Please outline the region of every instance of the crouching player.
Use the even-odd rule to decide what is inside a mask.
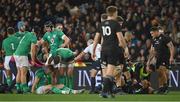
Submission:
[[[74,88],[73,73],[74,67],[73,62],[75,53],[68,48],[60,48],[58,49],[54,52],[50,58],[50,62],[47,63],[52,63],[53,60],[55,65],[60,64],[60,68],[66,68],[66,73],[62,72],[60,72],[60,76],[61,75],[63,75],[61,74],[66,75],[66,78],[62,78],[61,76],[60,77],[58,82],[61,84],[65,83],[63,84],[66,84],[64,85],[70,88]]]
[[[54,70],[53,65],[49,65],[45,68],[42,68],[37,70],[35,74],[35,79],[33,83],[33,85],[31,91],[32,93],[41,94],[53,93],[58,94],[76,94],[84,92],[84,90],[74,90],[67,87],[62,84],[56,85],[52,85],[52,74]]]

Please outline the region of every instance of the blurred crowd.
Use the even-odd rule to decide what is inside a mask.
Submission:
[[[39,31],[38,38],[40,39],[43,35],[45,33],[43,28],[45,22],[50,20],[55,23],[57,18],[60,20],[63,26],[63,32],[71,39],[71,43],[70,48],[74,51],[80,52],[87,46],[86,42],[90,39],[93,39],[97,28],[100,22],[100,18],[101,14],[105,12],[105,8],[110,5],[114,5],[117,6],[119,11],[118,14],[124,19],[122,29],[123,33],[130,31],[133,35],[132,41],[128,44],[130,51],[131,57],[133,61],[146,61],[149,51],[151,43],[151,36],[149,30],[152,25],[158,25],[162,27],[165,33],[172,38],[176,47],[176,60],[180,61],[180,19],[179,15],[180,9],[179,10],[180,4],[180,0],[0,0],[0,45],[5,37],[6,39],[6,31],[7,27],[11,26],[17,29],[17,23],[20,21],[24,21],[28,30],[31,31],[33,27],[38,27]],[[83,59],[89,61],[90,56],[88,55]]]

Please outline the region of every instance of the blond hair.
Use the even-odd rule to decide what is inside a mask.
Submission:
[[[106,8],[106,12],[108,16],[112,16],[115,15],[113,14],[117,12],[117,7],[115,6],[109,6]]]

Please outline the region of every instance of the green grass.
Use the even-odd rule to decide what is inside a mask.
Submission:
[[[94,94],[87,94],[87,93],[75,95],[69,95],[51,94],[44,95],[28,94],[0,94],[0,101],[32,101],[64,101],[92,101],[90,102],[95,101],[157,101],[155,102],[164,101],[175,101],[180,102],[180,92],[171,92],[166,95],[116,95],[116,97],[112,99],[113,98],[105,99],[98,96],[100,95]]]

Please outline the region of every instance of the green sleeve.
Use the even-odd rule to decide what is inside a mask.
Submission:
[[[45,41],[49,41],[47,39],[47,33],[45,33],[42,39]]]
[[[37,42],[37,37],[33,34],[32,36],[31,43],[36,44]]]
[[[60,39],[62,39],[62,36],[65,34],[61,31],[63,30],[57,30],[57,33]]]

